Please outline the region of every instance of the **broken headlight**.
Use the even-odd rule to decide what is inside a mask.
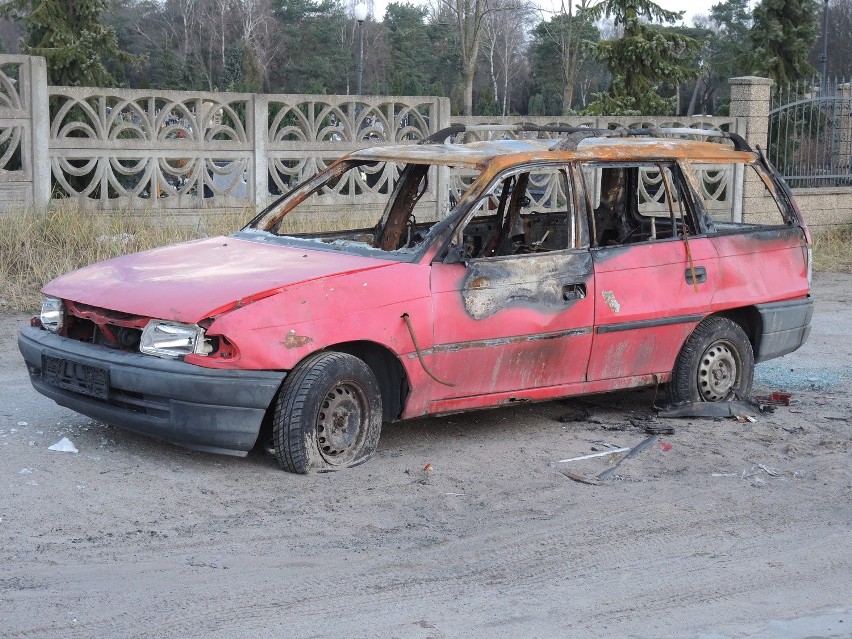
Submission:
[[[61,299],[49,296],[45,296],[42,301],[41,312],[39,317],[42,327],[49,331],[56,333],[60,331],[64,324],[64,305]]]
[[[150,320],[143,330],[139,348],[142,353],[167,358],[176,359],[190,354],[207,355],[212,352],[212,348],[206,338],[204,329],[196,325],[186,324],[156,320]]]

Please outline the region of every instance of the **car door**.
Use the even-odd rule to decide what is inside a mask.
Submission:
[[[433,397],[435,411],[488,405],[483,396],[559,386],[584,381],[592,337],[594,274],[582,209],[563,167],[545,166],[518,170],[501,175],[472,208],[467,220],[456,231],[454,243],[446,255],[431,265],[431,286],[434,309],[434,346],[430,359],[435,375],[451,385],[436,385]],[[465,398],[455,402],[441,403],[450,398]]]
[[[707,312],[715,290],[718,273],[718,261],[715,248],[702,229],[686,195],[687,191],[679,166],[670,162],[623,164],[584,164],[581,172],[594,227],[591,253],[595,272],[595,305],[594,336],[588,371],[588,381],[643,377],[642,382],[650,382],[654,375],[670,371],[685,339]]]

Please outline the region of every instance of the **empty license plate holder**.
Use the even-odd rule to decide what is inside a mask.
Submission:
[[[54,386],[103,400],[107,400],[109,395],[109,373],[108,369],[61,358],[43,355],[42,362],[42,372],[41,376],[44,381]]]

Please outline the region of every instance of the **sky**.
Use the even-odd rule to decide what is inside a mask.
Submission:
[[[696,15],[704,15],[708,14],[711,6],[720,2],[722,0],[656,0],[656,3],[666,9],[674,11],[686,11],[684,18],[685,25],[692,25],[692,17]],[[381,20],[384,14],[385,8],[389,1],[394,0],[373,0],[374,15],[376,19]],[[551,0],[534,0],[538,5],[546,9],[554,4]],[[425,0],[408,0],[413,4],[418,5],[423,4]]]

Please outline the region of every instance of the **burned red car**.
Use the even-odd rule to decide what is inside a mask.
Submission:
[[[243,455],[258,443],[267,444],[285,470],[299,472],[357,465],[375,452],[382,424],[414,417],[665,383],[672,402],[719,401],[750,392],[754,364],[793,351],[807,339],[811,317],[809,232],[790,192],[765,159],[734,134],[699,131],[549,129],[552,138],[510,139],[454,144],[442,141],[465,130],[455,127],[417,145],[376,147],[352,153],[302,183],[233,235],[183,243],[97,263],[47,283],[41,316],[20,332],[19,344],[35,389],[58,403],[94,418],[197,450]],[[334,215],[352,230],[291,232]],[[343,210],[340,201],[360,202]]]

